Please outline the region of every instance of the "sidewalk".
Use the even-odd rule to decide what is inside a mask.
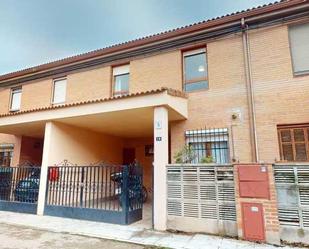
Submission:
[[[60,233],[64,233],[87,236],[95,238],[109,239],[114,240],[145,245],[150,245],[173,248],[194,249],[243,249],[247,248],[272,249],[279,248],[274,246],[254,243],[215,236],[199,234],[189,235],[185,235],[162,232],[158,232],[137,226],[125,226],[70,219],[54,217],[7,212],[0,211],[0,223],[4,224],[29,227],[35,229]],[[287,249],[292,247],[283,247]]]

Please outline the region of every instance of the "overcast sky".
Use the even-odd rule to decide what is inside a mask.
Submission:
[[[269,0],[171,0],[0,0],[0,74],[3,74],[73,55],[89,51],[166,30],[240,10],[271,2]]]

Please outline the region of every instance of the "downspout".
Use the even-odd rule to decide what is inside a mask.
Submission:
[[[248,110],[249,115],[251,146],[252,154],[252,158],[253,162],[258,162],[259,160],[258,146],[257,141],[256,118],[255,104],[254,97],[254,92],[252,76],[251,57],[249,41],[248,30],[248,26],[245,22],[244,18],[241,19],[242,35],[243,46],[244,56],[245,67],[246,85],[247,90]]]

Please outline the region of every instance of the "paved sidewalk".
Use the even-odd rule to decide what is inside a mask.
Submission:
[[[7,212],[0,211],[0,223],[9,225],[22,226],[45,231],[49,231],[59,233],[64,233],[87,236],[95,238],[108,239],[144,245],[150,245],[173,248],[190,249],[243,249],[247,248],[268,249],[272,249],[279,248],[274,246],[254,243],[215,236],[198,234],[190,235],[175,234],[148,230],[138,226],[125,226],[94,222],[45,216],[41,216],[26,214]],[[287,249],[292,247],[283,247]]]
[[[0,248],[3,249],[83,249],[96,248],[103,249],[101,248],[122,249],[156,249],[145,246],[116,241],[97,238],[88,237],[77,235],[72,235],[65,233],[56,233],[48,231],[43,231],[35,229],[13,225],[1,224],[0,229]]]

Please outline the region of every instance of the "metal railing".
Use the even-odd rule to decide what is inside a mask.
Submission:
[[[101,165],[97,166],[59,166],[49,167],[48,172],[48,183],[46,204],[52,206],[58,206],[76,208],[83,208],[107,210],[117,211],[121,211],[126,207],[131,210],[142,208],[142,168],[138,165],[123,166],[117,165]]]
[[[38,199],[39,187],[41,168],[39,167],[0,167],[0,201],[16,202],[29,203],[36,203]]]

